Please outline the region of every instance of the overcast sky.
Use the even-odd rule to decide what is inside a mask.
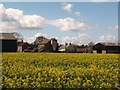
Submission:
[[[24,40],[29,42],[33,42],[36,37],[39,36],[44,36],[47,38],[57,38],[59,43],[72,42],[70,43],[81,44],[86,44],[92,41],[95,42],[116,42],[118,38],[118,3],[116,2],[65,2],[67,3],[59,2],[32,2],[14,3],[7,2],[5,3],[0,4],[0,12],[2,12],[2,22],[0,22],[0,27],[3,33],[4,32],[17,32],[21,33],[24,37]],[[110,1],[108,0],[104,0],[105,1]],[[103,1],[103,0],[99,0],[99,1]]]

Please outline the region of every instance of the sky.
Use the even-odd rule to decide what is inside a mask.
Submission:
[[[0,6],[0,12],[2,12],[2,15],[0,23],[1,32],[17,32],[23,35],[24,39],[24,41],[31,43],[35,40],[36,37],[40,36],[44,36],[47,38],[55,38],[57,39],[59,43],[64,44],[65,42],[69,43],[80,44],[87,44],[91,41],[95,43],[100,42],[117,42],[118,40],[118,3],[116,2],[15,2],[17,3],[11,2],[3,2]]]

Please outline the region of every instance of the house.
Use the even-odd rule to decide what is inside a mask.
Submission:
[[[0,33],[0,42],[2,42],[1,46],[2,44],[2,49],[0,49],[0,52],[17,52],[17,40],[13,34],[14,33]]]
[[[64,45],[61,44],[58,49],[58,51],[63,52],[65,52],[67,47],[69,46],[68,43],[64,43],[66,44]]]
[[[40,42],[38,46],[38,52],[53,52],[58,50],[58,44],[56,39],[54,38],[50,38],[52,39],[45,39]]]
[[[83,53],[85,53],[87,51],[87,47],[85,46],[76,46],[76,52]]]
[[[61,45],[58,50],[58,51],[63,52],[67,51],[66,50],[66,49],[65,45]]]
[[[66,46],[66,52],[70,52],[71,53],[76,52],[76,47],[70,43],[68,43],[70,44]]]
[[[68,52],[73,53],[71,52],[76,52],[76,48],[73,44],[69,43],[70,44],[65,43],[65,51]]]
[[[97,43],[97,44],[93,46],[93,53],[120,53],[120,43]]]
[[[69,44],[65,43],[65,45],[61,45],[58,50],[61,52],[72,52],[70,53],[75,52],[76,52],[76,46],[70,43]]]

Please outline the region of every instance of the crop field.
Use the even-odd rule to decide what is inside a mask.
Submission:
[[[2,86],[4,88],[117,88],[119,84],[118,81],[118,75],[119,71],[118,62],[118,55],[116,54],[90,54],[70,53],[3,53],[2,56],[2,77],[3,75]]]

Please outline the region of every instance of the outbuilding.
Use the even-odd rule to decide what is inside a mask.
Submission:
[[[13,33],[0,33],[0,40],[2,47],[1,45],[0,52],[17,52],[17,40],[14,35]]]
[[[93,46],[93,53],[120,53],[120,43],[97,43],[97,44]]]

